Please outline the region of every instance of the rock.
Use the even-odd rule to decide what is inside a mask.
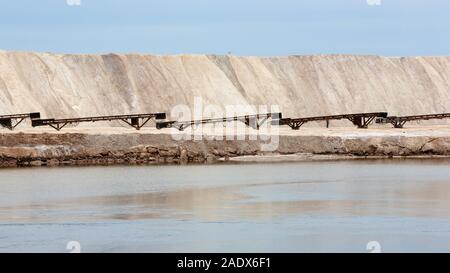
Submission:
[[[43,165],[43,162],[40,160],[35,160],[33,161],[32,161],[29,163],[31,167],[32,166],[39,166]]]
[[[215,157],[211,155],[208,155],[206,158],[206,163],[212,164],[213,163],[216,161]]]
[[[165,163],[174,163],[174,158],[172,157],[166,157],[165,159]]]
[[[140,158],[147,158],[151,156],[153,154],[146,152],[141,152],[139,155]]]
[[[156,147],[150,146],[149,145],[146,149],[148,153],[153,154],[157,154],[159,153],[159,149]]]
[[[178,148],[171,148],[169,149],[160,149],[159,151],[159,155],[162,157],[177,157],[179,154],[179,152]]]
[[[80,164],[84,165],[101,164],[122,164],[126,162],[143,164],[149,162],[153,164],[203,162],[212,163],[221,158],[226,161],[239,155],[266,155],[268,151],[262,151],[259,140],[234,141],[211,140],[202,142],[186,141],[174,141],[169,134],[140,133],[137,139],[134,131],[122,133],[99,135],[89,133],[81,134],[53,133],[51,139],[52,145],[44,144],[50,142],[49,137],[47,133],[38,134],[34,133],[14,132],[0,133],[0,142],[5,146],[0,146],[0,166],[20,166],[61,165]],[[307,153],[327,155],[342,154],[351,154],[359,156],[400,156],[423,155],[450,155],[450,127],[438,127],[439,129],[411,129],[400,132],[394,129],[371,129],[367,131],[349,128],[344,131],[340,129],[330,133],[328,129],[307,131],[310,129],[280,135],[278,148],[273,153],[282,155],[300,153]],[[83,135],[84,142],[80,142],[78,135]],[[70,144],[71,135],[74,139],[74,143]],[[66,144],[55,144],[57,142]]]
[[[230,147],[226,147],[225,150],[226,153],[229,154],[237,154],[237,149],[235,148]]]
[[[123,158],[125,155],[125,153],[121,151],[114,151],[113,153],[112,151],[112,156],[116,158]]]
[[[11,158],[24,158],[31,157],[32,154],[36,154],[36,153],[35,149],[27,147],[0,147],[0,157]]]
[[[50,159],[48,160],[47,161],[47,166],[58,166],[60,162],[59,161],[58,159]]]
[[[186,149],[182,149],[180,153],[180,162],[184,164],[188,162],[189,160],[188,153]]]

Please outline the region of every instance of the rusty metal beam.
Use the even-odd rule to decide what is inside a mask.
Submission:
[[[431,114],[421,115],[399,116],[389,116],[385,118],[377,118],[376,123],[391,123],[394,127],[395,128],[403,128],[403,126],[407,123],[405,122],[423,120],[437,119],[441,119],[450,118],[450,113],[442,113],[440,114]]]
[[[34,112],[32,113],[21,114],[5,115],[0,115],[0,126],[1,126],[10,130],[14,129],[26,119],[32,119],[30,120],[39,119],[40,117],[40,113],[38,112]]]
[[[259,114],[240,116],[228,117],[207,119],[186,121],[171,121],[159,122],[155,125],[157,129],[170,128],[175,128],[181,131],[191,126],[205,124],[223,123],[237,121],[242,122],[248,126],[254,129],[258,130],[269,118],[273,121],[278,120],[282,117],[282,113],[267,113],[263,114]]]
[[[377,117],[382,117],[386,118],[388,114],[385,112],[370,112],[372,113],[367,113],[345,114],[337,115],[319,116],[299,118],[284,118],[280,119],[278,125],[289,125],[292,129],[297,130],[304,124],[308,122],[315,121],[326,121],[327,128],[328,128],[330,120],[334,120],[347,119],[360,128],[367,128],[370,123]]]
[[[142,114],[120,115],[105,116],[89,117],[78,118],[60,119],[36,119],[32,120],[32,127],[45,126],[49,126],[59,131],[66,126],[70,124],[77,124],[81,122],[88,122],[109,121],[113,121],[115,120],[122,121],[138,130],[139,130],[152,119],[154,118],[157,120],[166,119],[166,113],[150,113],[148,114]]]

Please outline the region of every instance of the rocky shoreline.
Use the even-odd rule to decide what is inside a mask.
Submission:
[[[112,133],[53,132],[51,133],[19,132],[0,133],[0,167],[48,166],[71,165],[103,165],[126,164],[169,164],[214,163],[232,161],[236,161],[240,158],[251,156],[265,158],[266,161],[280,161],[280,156],[295,155],[289,160],[334,159],[379,157],[415,157],[450,156],[450,134],[434,134],[424,135],[407,133],[403,135],[362,134],[358,135],[346,134],[334,134],[298,135],[280,134],[279,139],[279,145],[274,151],[266,152],[261,149],[263,141],[259,140],[184,140],[180,141],[174,140],[170,134],[147,132],[128,132]]]

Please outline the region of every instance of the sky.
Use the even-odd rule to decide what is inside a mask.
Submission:
[[[111,53],[178,54],[227,54],[253,56],[270,56],[324,54],[356,54],[393,56],[450,55],[450,0],[163,0],[159,1],[143,0],[0,0],[0,49],[6,50],[66,53]]]

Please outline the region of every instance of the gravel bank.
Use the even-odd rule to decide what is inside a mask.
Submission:
[[[261,148],[267,141],[246,136],[244,140],[211,139],[205,140],[206,132],[202,140],[175,140],[171,130],[157,130],[150,128],[139,131],[122,128],[74,128],[59,132],[48,130],[27,130],[15,132],[4,131],[0,132],[0,167],[33,166],[133,164],[167,164],[212,163],[228,161],[255,161],[255,157],[265,161],[326,160],[331,159],[377,157],[407,157],[450,156],[450,126],[434,126],[432,127],[415,127],[402,129],[382,128],[371,129],[337,128],[330,129],[320,128],[304,128],[298,131],[294,131],[283,128],[275,138],[278,144],[273,151],[266,151]],[[192,135],[187,131],[181,134]]]

